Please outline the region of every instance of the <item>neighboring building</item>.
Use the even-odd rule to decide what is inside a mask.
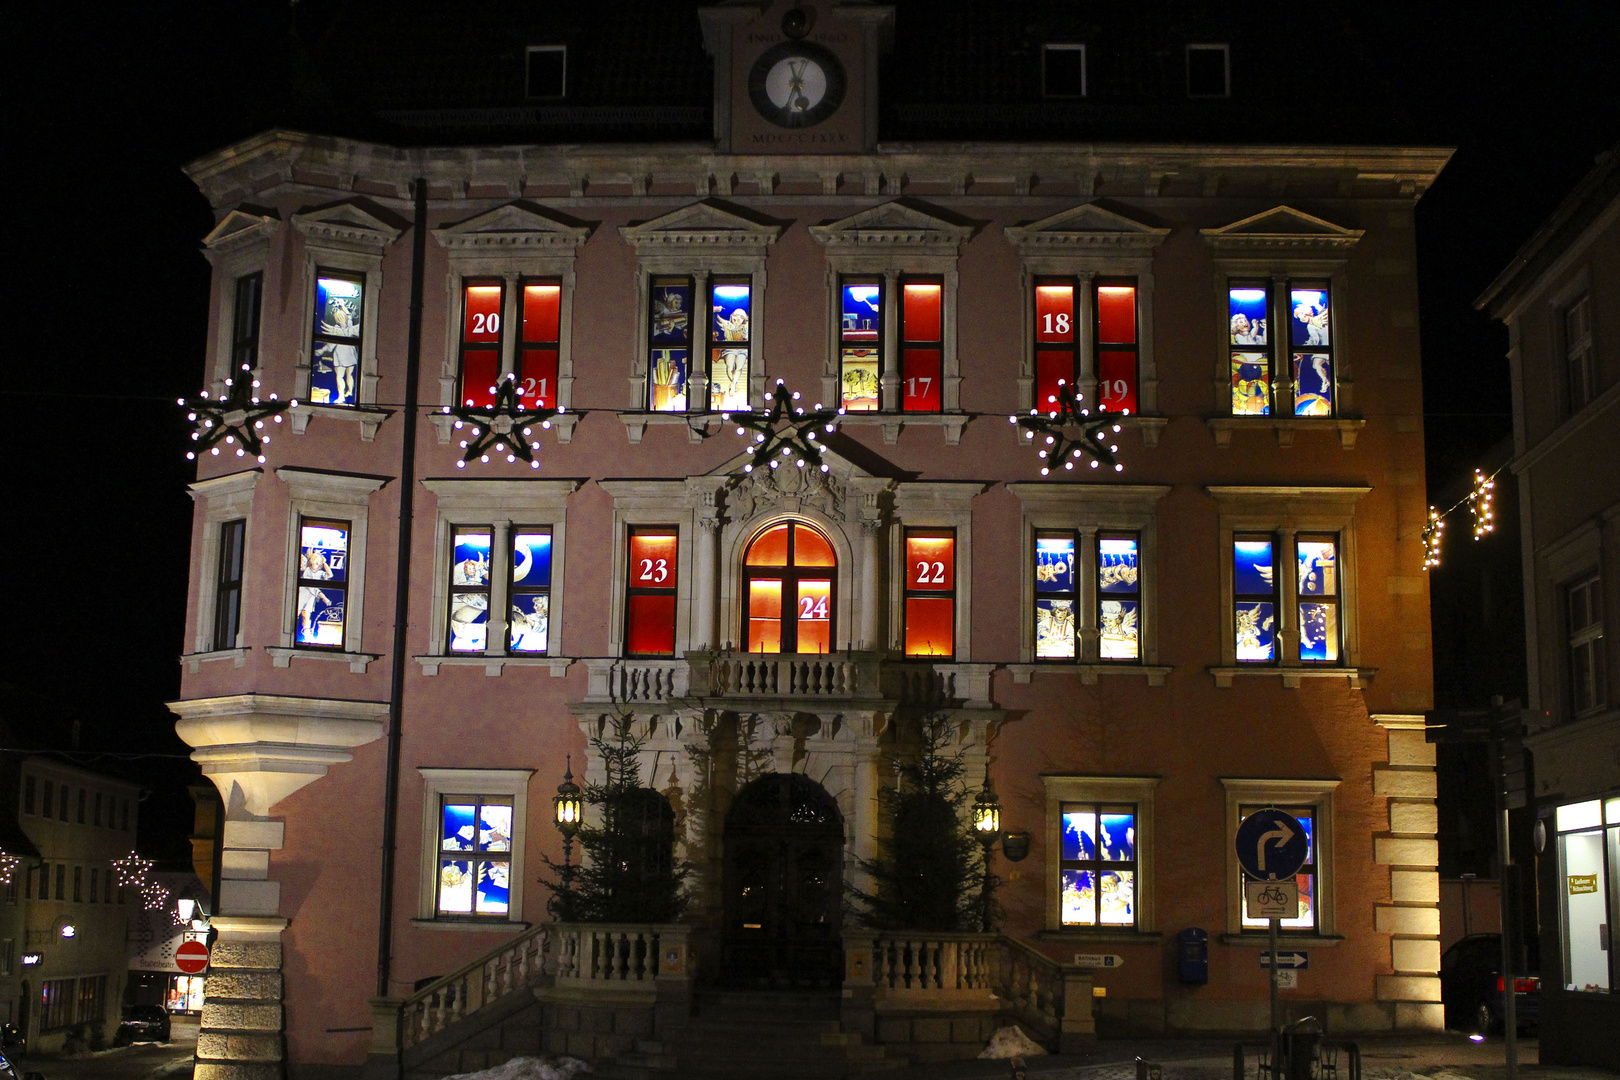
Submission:
[[[1605,633],[1605,616],[1620,611],[1620,153],[1610,150],[1477,302],[1509,329],[1524,588],[1531,733],[1525,741],[1534,758],[1542,926],[1542,1061],[1620,1066],[1620,961],[1610,943],[1620,919],[1620,637]]]
[[[647,738],[642,775],[667,805],[691,879],[698,982],[836,984],[871,993],[869,966],[841,919],[840,888],[878,848],[881,790],[920,717],[947,713],[976,785],[989,766],[1007,832],[1028,834],[1027,859],[998,858],[1008,946],[1070,979],[1077,952],[1124,958],[1092,975],[1101,1030],[1242,1032],[1267,1025],[1263,922],[1245,917],[1232,835],[1251,807],[1285,805],[1312,830],[1303,909],[1281,939],[1310,958],[1283,1004],[1340,1032],[1440,1026],[1434,751],[1422,729],[1432,701],[1413,207],[1449,156],[1432,148],[1082,141],[1035,135],[1023,141],[878,142],[877,61],[896,29],[888,7],[816,2],[703,9],[703,45],[714,58],[712,140],[624,133],[688,102],[600,110],[600,142],[507,146],[487,134],[434,150],[275,129],[189,166],[218,219],[204,246],[215,270],[204,385],[216,396],[245,363],[263,392],[299,400],[257,463],[228,444],[200,456],[179,729],[226,805],[211,998],[233,1007],[204,1022],[199,1079],[291,1068],[296,1077],[365,1063],[376,995],[397,1000],[547,920],[541,861],[563,857],[549,807],[569,754],[581,780],[603,775],[587,736],[622,718]],[[719,414],[765,404],[776,382],[849,410],[819,469],[746,469],[745,444]],[[1009,418],[1055,395],[1061,379],[1112,413],[1122,470],[1049,475]],[[474,431],[445,414],[511,372],[539,406],[568,408],[535,436],[538,466],[459,459]],[[706,66],[691,26],[637,37],[656,65]],[[937,1037],[881,996],[861,1033],[899,1042]],[[1226,50],[1188,45],[1188,68],[1215,97],[1230,89]],[[1178,976],[1178,932],[1209,931],[1208,983]],[[545,1045],[622,1053],[630,1036],[547,1031]],[[395,608],[402,497],[410,496],[407,612]],[[506,123],[494,108],[410,114],[423,123]],[[544,81],[574,59],[537,39],[529,74]],[[391,843],[393,907],[379,935],[380,849]],[[412,472],[403,471],[409,393],[419,399]],[[929,40],[916,23],[895,49],[914,65]],[[1083,95],[1075,56],[1047,56]],[[413,225],[416,178],[426,178],[425,229]],[[1065,1014],[1089,1029],[1090,989]]]
[[[137,892],[117,886],[113,862],[133,852],[141,787],[44,757],[32,755],[22,760],[14,793],[17,824],[38,855],[24,860],[5,892],[8,910],[14,891],[20,896],[22,933],[16,940],[16,996],[8,999],[13,1023],[26,1033],[32,1053],[51,1053],[78,1029],[91,1038],[110,1039],[119,1022],[128,962],[126,941],[128,919],[142,901]]]
[[[128,942],[129,984],[124,1003],[160,1005],[174,1012],[201,1014],[206,975],[183,973],[175,963],[176,949],[185,941],[209,941],[207,914],[212,899],[204,883],[192,871],[153,871],[148,877],[162,890],[130,917]],[[188,900],[190,919],[183,919],[179,904]]]

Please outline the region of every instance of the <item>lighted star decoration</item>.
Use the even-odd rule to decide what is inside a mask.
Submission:
[[[148,881],[142,888],[141,893],[145,910],[150,911],[160,911],[166,908],[170,893],[168,889],[154,881]]]
[[[1494,483],[1494,477],[1485,475],[1482,470],[1476,468],[1473,489],[1468,497],[1468,501],[1473,519],[1473,537],[1477,540],[1494,530],[1494,519],[1492,506]]]
[[[0,850],[0,884],[9,886],[12,882],[13,875],[20,864],[20,859]]]
[[[508,373],[490,390],[495,396],[494,404],[486,408],[468,404],[460,408],[445,407],[443,412],[456,418],[454,429],[467,431],[469,437],[459,442],[464,454],[456,466],[463,469],[469,461],[490,462],[492,453],[498,457],[504,449],[507,462],[525,461],[534,469],[541,467],[533,452],[540,448],[539,441],[534,441],[535,427],[550,429],[552,418],[566,411],[564,407],[532,409],[523,407],[523,393],[514,374]]]
[[[752,460],[743,466],[744,473],[750,473],[756,468],[778,468],[790,460],[797,468],[815,467],[825,474],[831,467],[822,460],[824,448],[820,435],[836,432],[843,409],[826,409],[818,402],[810,412],[795,404],[801,394],[788,390],[783,380],[777,379],[769,410],[741,413],[722,413],[722,420],[737,425],[736,431],[739,436],[753,436]]]
[[[1034,409],[1026,416],[1010,415],[1008,421],[1023,429],[1025,438],[1040,445],[1039,455],[1045,462],[1040,471],[1044,477],[1061,462],[1064,471],[1073,471],[1076,462],[1087,461],[1092,469],[1108,464],[1117,472],[1123,471],[1123,465],[1114,459],[1119,447],[1105,440],[1112,433],[1117,434],[1122,429],[1118,423],[1112,423],[1105,417],[1090,417],[1090,410],[1080,407],[1080,396],[1068,384],[1060,382],[1057,393],[1050,401],[1053,407],[1045,411]]]
[[[261,465],[265,460],[263,446],[271,440],[269,434],[262,434],[267,420],[277,424],[282,422],[282,413],[298,404],[296,399],[280,400],[272,392],[262,401],[257,392],[262,385],[249,364],[242,364],[238,376],[224,381],[228,391],[223,398],[213,398],[205,389],[198,397],[177,399],[178,404],[187,410],[187,420],[195,425],[191,438],[197,445],[186,453],[187,460],[193,460],[205,450],[218,457],[223,449],[234,449],[237,457],[253,455]]]
[[[117,877],[118,887],[127,887],[141,884],[154,864],[152,860],[141,857],[133,850],[127,857],[112,861],[112,867]]]
[[[1444,516],[1430,505],[1427,524],[1422,533],[1422,540],[1424,548],[1424,570],[1440,565],[1441,541],[1445,523]]]

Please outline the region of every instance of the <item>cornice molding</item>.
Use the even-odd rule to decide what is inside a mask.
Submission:
[[[619,234],[641,254],[665,248],[722,247],[750,254],[763,254],[766,247],[774,243],[783,230],[783,226],[759,221],[715,200],[703,200],[640,224],[619,227]]]
[[[265,214],[252,214],[239,209],[233,209],[222,218],[202,240],[206,256],[212,261],[226,255],[245,249],[269,243],[282,223],[273,211]]]
[[[829,254],[849,254],[872,248],[950,254],[955,255],[961,244],[972,236],[974,228],[950,220],[932,208],[911,200],[897,199],[874,206],[828,225],[810,226],[808,230],[812,237],[825,246]]]
[[[380,255],[384,249],[402,234],[404,228],[367,208],[360,200],[349,200],[339,203],[295,214],[292,219],[293,224],[312,246],[334,247],[346,250],[356,250]]]
[[[535,249],[563,249],[570,254],[587,240],[592,230],[589,225],[572,222],[556,212],[534,203],[518,200],[476,215],[458,223],[433,229],[434,238],[444,247],[455,254],[482,254],[492,250]]]
[[[1003,227],[1003,234],[1025,256],[1059,252],[1069,249],[1125,249],[1145,253],[1161,244],[1170,233],[1170,229],[1156,228],[1093,203],[1082,204],[1027,225]]]
[[[1285,205],[1278,206],[1221,227],[1199,230],[1206,244],[1220,253],[1262,251],[1348,251],[1360,240],[1365,231],[1345,228]]]

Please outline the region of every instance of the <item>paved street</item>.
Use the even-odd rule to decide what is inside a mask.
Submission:
[[[20,1072],[40,1072],[48,1080],[189,1080],[196,1046],[198,1023],[195,1017],[176,1016],[172,1018],[171,1040],[168,1044],[142,1043],[106,1050],[79,1057],[26,1056],[17,1062]]]

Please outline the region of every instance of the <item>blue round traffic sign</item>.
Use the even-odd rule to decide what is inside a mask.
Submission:
[[[1304,826],[1290,814],[1276,809],[1264,809],[1252,813],[1241,822],[1236,835],[1236,852],[1240,865],[1247,876],[1259,880],[1274,880],[1294,877],[1305,863],[1309,854],[1309,840]]]

